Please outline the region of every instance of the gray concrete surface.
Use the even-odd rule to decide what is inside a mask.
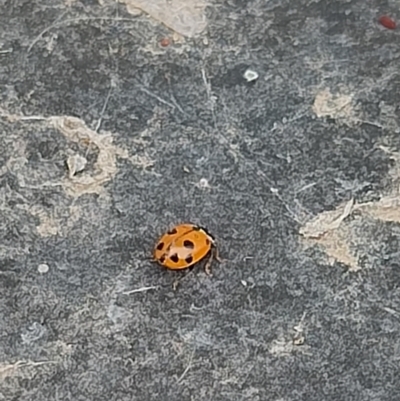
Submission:
[[[1,129],[0,134],[0,400],[12,401],[245,400],[259,401],[400,400],[400,327],[399,200],[400,31],[383,29],[376,20],[384,12],[399,18],[399,1],[259,1],[211,1],[205,9],[195,2],[83,0],[2,0],[0,18]],[[205,226],[216,238],[224,263],[214,265],[211,279],[200,267],[186,277],[176,292],[171,285],[177,275],[148,261],[155,241],[166,229],[185,220]],[[248,67],[260,74],[258,80],[248,83],[242,76]],[[170,39],[170,46],[159,46],[163,37]]]

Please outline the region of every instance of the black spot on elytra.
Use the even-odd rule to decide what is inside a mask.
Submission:
[[[194,243],[192,241],[188,240],[184,240],[183,244],[185,248],[192,249],[194,249]]]
[[[161,251],[163,249],[164,245],[164,243],[162,242],[158,244],[156,249],[159,251]]]
[[[189,264],[193,262],[193,257],[190,255],[186,257],[185,260],[186,263]]]
[[[178,263],[179,262],[179,258],[177,254],[174,254],[170,256],[170,260],[175,263]]]
[[[168,235],[175,235],[177,232],[176,228],[171,229],[169,232],[168,230]]]
[[[164,255],[160,257],[159,260],[162,265],[165,261],[165,256]]]
[[[210,245],[210,241],[207,237],[206,242],[207,243],[205,244]]]

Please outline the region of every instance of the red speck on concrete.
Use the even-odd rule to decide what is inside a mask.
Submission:
[[[384,15],[385,16],[381,16],[378,20],[381,25],[388,29],[395,30],[397,25],[396,23],[393,19],[388,16]]]

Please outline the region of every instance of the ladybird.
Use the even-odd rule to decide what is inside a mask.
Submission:
[[[177,225],[170,230],[161,237],[156,244],[153,255],[155,261],[167,268],[173,270],[182,270],[194,265],[209,256],[210,256],[205,268],[206,274],[211,274],[210,268],[213,258],[220,261],[214,239],[205,229],[194,224],[187,223]]]

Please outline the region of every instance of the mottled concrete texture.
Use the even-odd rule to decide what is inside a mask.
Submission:
[[[0,0],[0,400],[11,401],[165,401],[328,401],[332,400],[389,401],[400,400],[400,251],[400,107],[400,30],[387,30],[376,22],[383,13],[400,18],[400,1],[356,0],[212,0],[202,5],[198,1],[126,0]],[[212,278],[199,267],[186,277],[175,292],[171,286],[177,275],[150,262],[151,249],[162,231],[183,220],[203,225],[216,237],[224,263],[214,265]],[[257,80],[249,83],[242,76],[248,67],[260,74]]]

